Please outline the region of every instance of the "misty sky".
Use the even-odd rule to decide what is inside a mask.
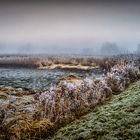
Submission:
[[[8,49],[14,48],[17,44],[17,47],[27,49],[31,47],[36,49],[42,46],[45,48],[52,46],[53,48],[58,50],[60,46],[66,49],[66,48],[71,46],[79,48],[82,47],[96,47],[100,46],[103,42],[116,42],[119,46],[131,48],[134,47],[136,48],[138,43],[140,43],[140,3],[132,2],[86,2],[61,2],[54,3],[48,2],[35,2],[25,2],[24,3],[18,2],[5,2],[0,4],[0,47],[8,46]]]

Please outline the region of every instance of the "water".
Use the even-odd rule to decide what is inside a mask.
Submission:
[[[53,85],[55,85],[59,78],[60,78],[67,75],[72,74],[83,77],[98,77],[100,76],[99,72],[98,74],[94,72],[77,71],[73,71],[55,70],[45,70],[31,69],[27,69],[19,68],[21,69],[15,68],[0,68],[0,85],[11,86],[12,86],[16,88],[21,88],[29,90],[45,90],[48,86]]]

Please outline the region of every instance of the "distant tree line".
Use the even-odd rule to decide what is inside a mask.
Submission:
[[[101,47],[101,54],[108,55],[113,55],[120,54],[120,50],[116,43],[113,43],[108,42],[104,43]]]

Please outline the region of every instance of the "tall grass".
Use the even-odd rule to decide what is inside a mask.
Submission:
[[[100,68],[110,70],[111,68],[112,67],[117,64],[128,63],[132,62],[130,61],[134,61],[138,63],[139,63],[139,56],[128,54],[130,55],[120,55],[108,57],[100,57],[102,58],[96,57],[91,57],[93,56],[87,57],[88,56],[84,57],[78,56],[77,57],[69,56],[65,57],[67,56],[34,56],[36,55],[30,56],[14,56],[0,57],[0,67],[17,67],[32,68],[45,67],[50,66],[56,64],[69,65],[78,66],[76,65],[89,66],[99,66]]]

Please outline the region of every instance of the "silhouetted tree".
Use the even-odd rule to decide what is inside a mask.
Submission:
[[[140,44],[138,44],[137,48],[136,53],[140,54]]]
[[[82,50],[82,54],[83,54],[87,55],[92,54],[92,49],[90,48],[83,48]]]
[[[116,43],[113,43],[107,42],[103,44],[101,48],[101,54],[106,55],[115,55],[120,53],[120,50]]]
[[[5,43],[1,42],[0,43],[0,53],[3,53],[4,52],[6,47]]]

